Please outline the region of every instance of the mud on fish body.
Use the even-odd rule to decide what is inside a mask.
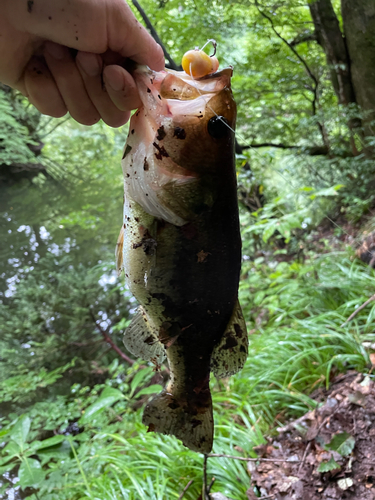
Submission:
[[[238,300],[238,289],[241,261],[241,244],[237,201],[234,150],[234,133],[236,109],[230,86],[232,68],[227,68],[196,79],[186,73],[167,70],[155,73],[146,67],[138,67],[133,74],[143,104],[132,117],[122,162],[125,189],[124,220],[117,247],[117,271],[124,270],[128,287],[141,304],[124,337],[125,346],[134,355],[159,365],[167,358],[170,371],[170,379],[164,390],[148,403],[143,413],[143,423],[152,431],[176,436],[191,450],[208,454],[212,449],[214,428],[209,380],[211,371],[219,378],[230,376],[242,368],[247,357],[248,339],[245,323]]]

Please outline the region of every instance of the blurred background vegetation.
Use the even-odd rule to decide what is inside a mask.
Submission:
[[[374,293],[374,271],[355,258],[355,247],[375,227],[374,148],[373,116],[375,108],[375,69],[375,23],[370,0],[258,1],[142,0],[142,8],[165,46],[169,66],[178,65],[184,52],[215,37],[221,66],[234,66],[233,91],[238,104],[237,147],[238,188],[243,242],[243,267],[239,293],[250,335],[250,354],[245,368],[230,380],[212,380],[216,424],[214,453],[256,457],[253,448],[290,416],[299,416],[317,404],[308,395],[320,385],[327,385],[336,373],[350,369],[371,370],[370,352],[374,341],[374,302],[346,324],[347,317]],[[166,372],[156,373],[140,360],[127,360],[121,337],[137,305],[114,270],[114,249],[122,219],[123,188],[120,159],[128,128],[112,129],[100,123],[90,128],[79,125],[68,118],[54,119],[42,115],[11,89],[0,85],[0,470],[0,498],[28,498],[32,500],[127,499],[178,499],[187,483],[193,481],[183,498],[197,500],[202,486],[202,457],[184,448],[175,438],[147,433],[140,420],[144,404],[165,383]],[[227,458],[210,458],[207,473],[217,479],[212,489],[232,499],[244,499],[251,482],[245,463]],[[142,22],[139,3],[131,4]]]

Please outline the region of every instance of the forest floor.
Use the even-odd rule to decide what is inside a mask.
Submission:
[[[260,498],[280,500],[375,500],[375,383],[367,376],[351,371],[345,374],[337,376],[332,382],[328,390],[320,388],[312,396],[319,404],[316,408],[298,419],[279,429],[277,436],[269,439],[267,444],[255,448],[261,460],[258,465],[249,461],[249,472],[252,478],[253,487],[261,494]],[[259,500],[251,487],[247,494],[249,500]]]

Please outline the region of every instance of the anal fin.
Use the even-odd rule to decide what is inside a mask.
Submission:
[[[162,343],[158,339],[157,330],[151,323],[147,316],[147,315],[142,306],[140,306],[130,325],[125,332],[123,340],[125,347],[134,355],[147,361],[151,361],[159,365],[162,363],[165,357],[165,349]]]
[[[245,320],[239,302],[237,302],[225,332],[220,341],[214,348],[211,360],[211,369],[217,378],[222,378],[231,376],[241,370],[247,358],[248,350],[248,338]]]

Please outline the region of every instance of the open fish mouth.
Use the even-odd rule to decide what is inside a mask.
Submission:
[[[232,68],[227,68],[196,80],[184,72],[166,70],[155,72],[144,66],[138,66],[132,73],[138,87],[142,105],[131,119],[128,139],[123,158],[123,166],[126,190],[131,198],[138,203],[150,214],[177,225],[182,225],[187,221],[160,203],[160,191],[169,183],[173,182],[178,184],[192,182],[208,172],[216,173],[218,161],[224,149],[232,146],[236,114],[236,108],[230,88]]]
[[[165,70],[157,73],[151,71],[144,67],[140,67],[134,71],[133,75],[139,89],[140,95],[143,105],[153,115],[156,122],[161,122],[163,117],[176,117],[181,114],[184,118],[198,116],[205,112],[206,105],[211,98],[230,85],[230,81],[233,71],[231,67],[222,70],[213,74],[208,75],[199,79],[195,79],[189,75],[182,71]]]
[[[195,79],[183,71],[166,70],[159,72],[150,71],[147,67],[141,66],[134,71],[133,75],[138,87],[143,106],[135,115],[135,118],[145,116],[148,124],[142,123],[142,129],[148,125],[147,135],[142,140],[156,138],[157,142],[164,139],[168,129],[174,124],[173,137],[184,140],[189,132],[204,128],[200,125],[205,123],[207,116],[222,116],[229,129],[233,129],[235,114],[234,101],[230,102],[227,95],[223,95],[222,98],[216,99],[225,89],[230,89],[230,82],[233,71],[231,67],[222,70],[199,79]],[[200,136],[200,142],[204,141],[204,137]]]

